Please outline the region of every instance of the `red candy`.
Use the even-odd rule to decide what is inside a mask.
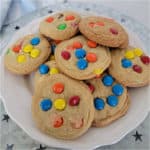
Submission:
[[[21,49],[21,44],[19,45],[15,45],[12,49],[14,52],[19,53],[19,52]]]
[[[73,28],[77,28],[79,24],[74,22],[72,22],[71,25]]]
[[[45,20],[50,23],[55,19],[53,17],[49,17]]]
[[[95,89],[95,88],[92,84],[88,83],[87,84],[88,86],[90,91],[92,92],[90,93],[93,93]]]
[[[78,42],[74,42],[73,45],[73,47],[76,49],[82,48],[82,44],[81,43],[77,41]]]
[[[149,56],[141,56],[141,60],[144,64],[148,65],[150,63],[150,59]]]
[[[132,67],[135,72],[140,73],[142,72],[142,68],[141,67],[137,65],[133,65],[133,67]]]
[[[66,21],[73,20],[75,19],[75,17],[71,15],[67,16],[65,18]]]
[[[118,31],[116,29],[112,28],[110,28],[110,32],[113,34],[117,35],[118,33]]]
[[[62,50],[61,55],[65,60],[69,60],[71,56],[69,52],[67,51],[63,51]]]
[[[77,106],[78,105],[80,101],[80,97],[78,96],[72,96],[69,100],[69,105],[72,106]]]

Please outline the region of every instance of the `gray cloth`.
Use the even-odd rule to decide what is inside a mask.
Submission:
[[[1,28],[4,22],[5,18],[6,17],[10,6],[11,0],[0,0],[0,31],[1,29]]]
[[[35,10],[36,8],[35,2],[37,1],[29,0],[0,0],[1,7],[0,8],[0,18],[1,16],[0,25],[0,29],[4,26],[11,22],[15,20],[19,17],[24,15]],[[15,12],[15,14],[13,13],[11,12]]]
[[[5,26],[14,21],[20,17],[25,15],[26,14],[35,10],[51,4],[55,4],[64,0],[0,0],[0,31],[4,24],[4,26]]]

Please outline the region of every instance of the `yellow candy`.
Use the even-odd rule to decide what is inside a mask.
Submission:
[[[66,104],[65,100],[63,99],[56,99],[54,103],[54,107],[58,110],[63,110],[65,108]]]
[[[135,48],[134,50],[134,54],[137,56],[141,56],[143,53],[143,51],[139,48]]]
[[[51,68],[50,71],[50,75],[56,74],[60,72],[59,71],[57,68]]]
[[[100,69],[94,69],[94,73],[97,75],[99,75],[103,73],[103,69],[99,68]]]
[[[32,51],[33,47],[31,44],[27,44],[29,45],[26,45],[23,49],[24,52],[28,53]]]
[[[34,58],[38,57],[40,54],[40,50],[38,49],[33,49],[30,54],[31,57]]]
[[[50,58],[50,60],[55,60],[55,59],[54,55],[51,55]]]
[[[135,56],[133,51],[129,50],[127,52],[126,50],[125,57],[128,59],[133,59]]]
[[[17,62],[22,63],[26,61],[26,59],[25,55],[21,54],[22,55],[18,55],[17,58]]]

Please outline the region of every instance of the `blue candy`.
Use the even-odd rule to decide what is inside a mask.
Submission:
[[[115,84],[112,88],[112,92],[117,96],[123,95],[122,94],[124,90],[122,86],[123,85],[117,84]]]
[[[117,96],[113,95],[111,95],[107,97],[107,101],[108,105],[111,105],[109,106],[114,107],[118,105],[118,100]]]
[[[100,98],[95,98],[94,101],[94,105],[97,110],[103,110],[105,105],[104,100]]]
[[[124,58],[124,60],[123,58],[121,62],[123,67],[126,68],[132,67],[132,61],[131,61],[128,59]]]
[[[102,80],[103,84],[106,86],[111,86],[113,84],[114,80],[111,75],[105,75]]]
[[[40,74],[47,74],[49,71],[49,67],[47,65],[43,64],[41,66],[40,64],[39,70]]]
[[[52,101],[49,99],[43,99],[40,104],[41,109],[44,111],[49,111],[47,110],[51,109],[52,105]]]
[[[88,65],[88,62],[84,59],[80,59],[76,62],[78,63],[76,64],[79,69],[82,70],[86,69]]]
[[[32,37],[31,44],[34,45],[38,45],[40,42],[40,38],[38,37],[34,37],[33,39]]]
[[[56,46],[55,44],[51,44],[52,55],[53,53],[54,55]]]
[[[75,55],[78,59],[83,58],[86,56],[86,51],[84,49],[80,48],[81,49],[76,49],[75,54]]]

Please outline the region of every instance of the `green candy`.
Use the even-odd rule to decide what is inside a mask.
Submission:
[[[7,56],[10,52],[10,49],[8,49],[6,53]]]
[[[64,22],[63,24],[60,24],[57,28],[60,30],[64,30],[67,26]]]

